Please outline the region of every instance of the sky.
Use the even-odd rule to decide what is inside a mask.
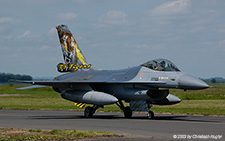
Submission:
[[[56,69],[57,64],[63,62],[61,49],[55,27],[61,24],[67,25],[73,34],[79,46],[89,63],[103,69],[120,69],[139,65],[153,59],[162,58],[168,59],[175,63],[180,70],[196,77],[204,78],[217,77],[225,77],[225,5],[225,1],[221,0],[121,0],[67,0],[65,1],[59,0],[0,0],[0,72],[20,74],[28,74],[35,78],[42,77],[53,77],[61,74]]]

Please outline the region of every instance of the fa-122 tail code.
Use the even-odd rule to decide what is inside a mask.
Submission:
[[[56,30],[57,29],[60,42],[62,50],[64,61],[64,63],[59,63],[57,66],[58,71],[61,72],[71,72],[76,71],[80,69],[89,69],[91,66],[91,64],[88,64],[88,63],[82,52],[78,46],[78,45],[75,39],[70,31],[66,25],[58,25],[60,26],[56,26]]]

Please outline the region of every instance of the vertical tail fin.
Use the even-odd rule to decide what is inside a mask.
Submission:
[[[82,51],[80,50],[76,41],[72,34],[66,25],[58,25],[60,26],[56,26],[56,30],[57,29],[60,42],[63,54],[63,59],[64,57],[65,64],[69,64],[80,65],[87,65],[88,63],[86,59],[82,53]]]
[[[88,69],[92,66],[91,65],[90,63],[89,65],[86,59],[79,48],[75,39],[70,31],[66,25],[58,25],[60,26],[56,26],[56,30],[57,29],[60,42],[63,54],[64,62],[65,63],[59,63],[57,66],[58,71],[61,72],[71,72],[76,71],[79,69]]]

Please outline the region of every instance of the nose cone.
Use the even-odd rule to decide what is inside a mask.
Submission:
[[[188,75],[182,75],[179,79],[179,88],[184,89],[190,89],[194,90],[203,89],[209,88],[209,85],[204,82],[201,80],[192,76]]]

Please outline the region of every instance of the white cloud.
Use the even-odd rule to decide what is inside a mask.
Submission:
[[[191,5],[191,1],[189,0],[175,0],[171,2],[167,2],[159,6],[152,10],[152,15],[160,16],[160,15],[164,16],[162,15],[169,15],[178,14],[185,13],[189,12],[189,8]]]
[[[52,47],[45,45],[41,47],[40,50],[44,51],[50,49]]]
[[[166,44],[157,44],[153,46],[152,45],[152,49],[157,50],[162,50],[166,49],[167,45],[166,47]]]
[[[114,11],[108,11],[105,15],[104,13],[101,17],[100,15],[99,21],[100,23],[105,24],[118,25],[122,25],[127,23],[127,14],[125,12],[117,10],[112,10]]]
[[[7,35],[9,36],[5,36],[4,39],[9,40],[13,38],[13,36],[11,35]]]
[[[1,18],[0,19],[0,24],[5,23],[13,22],[13,19],[9,17],[3,17]]]
[[[21,19],[9,17],[0,17],[0,24],[6,24],[4,23],[10,24],[8,23],[13,24],[20,24],[21,23]]]
[[[6,51],[7,52],[9,52],[13,50],[9,47],[5,46],[1,46],[0,51],[2,52]]]
[[[17,26],[21,24],[21,19],[17,18],[7,17],[0,17],[0,34],[8,36],[13,33],[14,30],[16,26],[19,27]]]
[[[85,0],[73,0],[73,1],[79,3],[83,3],[87,1]]]
[[[225,40],[220,40],[219,43],[219,47],[224,53],[225,51]]]
[[[144,49],[149,47],[145,44],[139,44],[135,46],[137,47],[136,48],[140,49]]]
[[[72,20],[77,18],[77,14],[75,13],[59,13],[56,15],[57,19],[64,20]]]
[[[210,10],[206,13],[210,16],[208,17],[215,18],[219,17],[220,14],[219,11],[215,10]]]
[[[51,28],[47,33],[48,36],[51,36],[56,34],[56,29],[55,28]]]
[[[26,30],[22,35],[18,36],[18,38],[26,38],[30,37],[31,33],[31,31],[30,30]]]
[[[220,33],[225,33],[225,24],[221,24],[219,28],[218,26],[217,32]]]

